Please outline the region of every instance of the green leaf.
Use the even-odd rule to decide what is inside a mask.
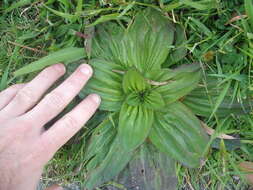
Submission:
[[[224,144],[227,151],[233,151],[240,148],[242,146],[241,141],[240,139],[221,139],[218,138],[214,139],[214,140],[211,145],[212,148],[216,149],[220,149],[220,145],[221,141],[224,141]]]
[[[119,143],[119,139],[116,138],[111,146],[109,151],[108,153],[103,159],[99,166],[88,174],[86,181],[85,186],[88,190],[91,190],[114,178],[117,174],[118,175],[131,159],[134,152],[130,152],[121,147],[121,144]]]
[[[153,110],[140,106],[131,106],[126,103],[124,103],[121,108],[119,120],[119,124],[118,137],[120,139],[120,143],[121,143],[125,150],[131,151],[138,147],[138,146],[144,142],[149,133],[151,127],[153,123],[153,117],[154,115]]]
[[[219,96],[217,97],[217,101],[215,103],[214,108],[209,118],[209,120],[213,117],[219,106],[220,106],[226,95],[227,94],[230,87],[230,84],[232,83],[228,82],[229,83],[225,84],[224,88],[221,92]]]
[[[92,57],[97,58],[105,59],[105,60],[114,62],[115,64],[122,65],[122,71],[126,70],[125,65],[127,61],[126,53],[126,49],[125,45],[123,41],[125,32],[124,30],[125,29],[115,23],[109,22],[105,24],[101,24],[96,27],[96,31],[95,36],[93,39],[92,46]]]
[[[90,65],[94,68],[94,73],[92,77],[82,91],[81,91],[79,95],[82,99],[83,98],[88,94],[92,93],[96,93],[100,95],[102,100],[101,102],[100,109],[104,110],[113,111],[119,111],[122,103],[125,97],[124,96],[122,86],[122,74],[120,74],[116,72],[113,71],[122,68],[118,65],[111,62],[99,59],[94,59],[90,61]]]
[[[212,0],[205,0],[194,2],[196,1],[190,0],[180,0],[180,2],[186,5],[199,10],[208,10],[212,8],[215,8],[214,3]]]
[[[56,15],[69,20],[71,22],[75,22],[79,17],[79,15],[74,15],[67,13],[61,12],[53,9],[49,7],[44,4],[44,8],[45,7],[50,11]]]
[[[83,2],[83,0],[77,0],[76,12],[77,16],[82,10]]]
[[[249,22],[251,26],[252,31],[251,29],[252,33],[253,31],[253,4],[252,0],[245,0],[244,2],[246,13],[247,14],[249,18]]]
[[[128,29],[126,36],[125,44],[127,52],[127,66],[130,67],[134,66],[142,73],[144,73],[154,69],[159,69],[161,65],[166,59],[169,52],[170,46],[172,45],[174,38],[174,27],[164,15],[159,11],[155,9],[149,8],[144,11],[139,13],[136,17],[132,25]]]
[[[84,159],[87,161],[89,161],[87,165],[86,166],[88,174],[91,170],[95,169],[100,163],[101,163],[108,152],[113,141],[116,135],[116,132],[115,123],[118,124],[118,115],[119,114],[115,113],[114,114],[110,114],[102,123],[98,125],[92,133],[92,135],[90,139],[89,138],[89,142]]]
[[[133,92],[143,92],[147,89],[151,87],[150,86],[141,75],[136,69],[131,69],[125,73],[123,79],[123,84],[122,82],[124,92],[127,94]]]
[[[174,41],[174,45],[175,47],[169,55],[168,60],[168,64],[166,65],[170,65],[174,64],[182,59],[186,56],[187,52],[187,48],[185,47],[186,39],[186,35],[183,27],[179,25],[175,25],[176,29],[175,37]]]
[[[162,109],[164,105],[165,107],[165,103],[163,99],[163,98],[160,93],[154,90],[151,90],[148,94],[144,96],[144,101],[143,106],[147,108],[156,110],[157,109]]]
[[[63,62],[72,62],[78,60],[85,57],[86,56],[83,48],[79,48],[71,47],[70,48],[66,48],[50,54],[49,55],[42,58],[37,61],[33,62],[14,72],[14,75],[15,77],[33,72],[41,70],[48,66],[58,63]]]
[[[0,84],[0,91],[4,90],[8,85],[8,78],[9,74],[10,66],[8,65],[5,70],[2,76],[1,75]]]
[[[189,93],[194,89],[196,88],[198,84],[201,77],[201,71],[199,66],[196,67],[196,65],[192,65],[191,67],[184,67],[176,71],[175,76],[174,76],[168,81],[168,84],[160,86],[157,88],[157,92],[161,94],[164,99],[165,103],[168,104],[174,102],[179,99],[183,97]]]
[[[168,154],[168,155],[189,167],[198,167],[204,155],[203,156],[208,141],[206,136],[200,124],[200,122],[182,103],[178,102],[174,102],[166,107],[165,112],[156,112],[153,126],[150,133],[149,137],[152,143],[161,151]]]
[[[171,3],[167,5],[164,5],[163,10],[167,12],[169,12],[173,10],[174,9],[178,8],[183,4],[179,2],[175,2],[177,3]]]
[[[17,2],[15,2],[11,4],[11,6],[4,10],[5,15],[6,14],[17,8],[31,4],[32,1],[30,0],[20,0]]]
[[[111,13],[113,14],[103,15],[94,22],[91,24],[86,27],[88,27],[95,26],[99,24],[113,20],[118,20],[122,19],[127,20],[127,17],[123,16],[122,17],[120,13]]]
[[[138,184],[139,189],[146,190],[175,190],[177,185],[177,178],[175,168],[175,161],[173,160],[165,154],[157,150],[153,145],[149,143],[144,143],[146,144],[141,145],[137,152],[124,170],[120,174],[117,178],[114,179],[115,182],[123,185],[125,189],[130,189],[137,184]],[[112,187],[108,189],[114,190],[119,189]]]
[[[137,106],[141,105],[149,109],[153,109],[154,110],[158,109],[162,109],[163,106],[165,106],[165,103],[160,93],[159,93],[154,90],[150,90],[146,92],[141,96],[141,94],[137,92],[133,92],[128,95],[126,99],[126,103],[131,106]]]
[[[151,80],[157,81],[159,82],[172,81],[181,77],[186,74],[195,72],[200,70],[200,65],[198,64],[187,64],[180,66],[177,68],[172,70],[172,69],[165,68],[156,70],[153,70],[149,72],[145,75],[145,78],[147,78]]]
[[[150,8],[138,14],[135,19],[134,23],[130,25],[126,32],[124,28],[119,26],[114,23],[107,23],[106,25],[102,25],[97,28],[97,33],[95,36],[93,46],[93,57],[99,57],[108,60],[112,61],[123,66],[125,71],[126,70],[135,66],[142,74],[153,69],[160,68],[161,64],[165,61],[167,56],[169,52],[170,47],[174,40],[174,28],[172,24],[162,14],[162,13],[154,9]]]
[[[132,9],[135,5],[135,1],[132,2],[128,4],[126,4],[125,8],[121,8],[118,10],[120,11],[120,9],[123,9],[122,10],[119,16],[125,16],[123,15],[127,14],[128,11]]]
[[[131,106],[137,106],[142,104],[144,102],[141,102],[141,100],[139,96],[139,93],[135,92],[131,92],[133,93],[130,93],[127,97],[125,101],[127,101],[125,102]]]
[[[145,73],[144,77],[150,80],[162,82],[168,80],[169,80],[175,76],[175,75],[172,69],[164,68],[162,69],[151,70],[147,73]]]
[[[199,31],[204,33],[206,36],[211,37],[213,34],[209,28],[208,28],[202,23],[197,19],[196,19],[192,17],[188,18],[196,25]]]
[[[206,82],[203,83],[202,82],[200,86],[191,92],[184,98],[183,103],[189,107],[195,114],[206,117],[210,117],[214,109],[215,102],[219,103],[216,103],[216,108],[217,106],[215,113],[218,117],[226,117],[230,115],[231,114],[240,115],[248,113],[252,110],[253,101],[248,98],[247,98],[241,102],[237,102],[237,100],[233,98],[231,89],[230,88],[221,102],[221,97],[219,101],[218,101],[218,97],[221,96],[222,91],[226,91],[223,89],[226,89],[226,84],[218,85],[218,81],[217,78],[212,77],[208,77]]]

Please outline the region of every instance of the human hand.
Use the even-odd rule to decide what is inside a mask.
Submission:
[[[94,94],[90,95],[85,99],[71,111],[58,121],[46,131],[43,126],[61,112],[81,90],[92,74],[92,70],[90,66],[86,64],[81,65],[71,76],[55,89],[39,101],[43,95],[53,83],[65,73],[65,67],[61,64],[57,64],[47,68],[30,82],[26,84],[15,85],[0,93],[0,183],[0,190],[34,190],[41,175],[45,164],[53,157],[54,153],[72,137],[87,121],[94,113],[98,107],[100,102],[99,96]]]

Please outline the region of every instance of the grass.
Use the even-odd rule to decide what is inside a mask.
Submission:
[[[253,50],[253,22],[251,0],[202,0],[198,1],[188,0],[148,0],[138,1],[114,0],[110,1],[80,0],[71,1],[61,0],[22,0],[18,1],[4,0],[0,4],[0,47],[0,91],[13,83],[19,83],[27,81],[32,78],[35,74],[14,78],[13,72],[22,67],[54,51],[69,47],[89,47],[89,41],[85,39],[79,34],[88,32],[89,28],[84,27],[88,25],[93,26],[109,20],[129,20],[134,13],[145,7],[150,6],[159,8],[168,14],[171,20],[182,25],[186,31],[187,41],[183,44],[188,50],[188,56],[177,64],[199,62],[205,70],[205,75],[210,75],[218,77],[221,84],[226,84],[233,89],[232,97],[242,103],[248,94],[252,99],[253,82],[252,78]],[[212,118],[202,118],[208,126],[216,130],[214,136],[218,134],[229,134],[240,138],[240,143],[223,140],[211,145],[215,148],[208,152],[208,158],[200,169],[188,169],[178,164],[177,169],[178,183],[179,188],[192,189],[241,189],[248,189],[248,185],[244,178],[243,172],[239,170],[238,163],[245,161],[253,161],[253,118],[251,113],[240,117],[234,116],[221,120],[215,116],[215,110],[227,92],[225,88],[218,101],[213,103],[214,113]],[[86,131],[83,130],[58,152],[46,167],[43,177],[44,182],[48,183],[55,181],[64,184],[71,182],[82,183],[85,176],[84,164],[82,160],[84,153]],[[94,127],[104,114],[98,114],[87,126]]]

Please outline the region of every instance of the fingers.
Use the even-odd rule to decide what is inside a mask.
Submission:
[[[13,98],[17,93],[19,90],[23,88],[25,84],[17,84],[15,85],[14,85],[1,92],[0,93],[0,110],[6,106]]]
[[[75,134],[79,131],[84,124],[88,121],[95,112],[98,107],[100,103],[100,98],[97,94],[94,94],[90,95],[85,99],[76,107],[53,125],[50,129],[44,132],[41,137],[41,142],[42,146],[39,147],[46,147],[46,151],[49,151],[48,154],[50,157],[62,146]],[[46,158],[49,159],[51,158]]]
[[[91,76],[92,74],[92,69],[89,65],[85,64],[81,64],[78,68],[74,73],[59,86],[50,93],[44,97],[40,103],[28,113],[29,117],[33,118],[35,120],[38,125],[43,126],[49,121],[60,113],[71,101],[80,91],[86,83]]]
[[[15,117],[25,113],[27,111],[35,105],[46,91],[47,91],[50,86],[65,73],[65,69],[64,65],[60,64],[56,64],[45,69],[36,77],[23,88],[19,91],[10,103],[2,110],[1,114],[4,114],[9,116],[10,117]]]

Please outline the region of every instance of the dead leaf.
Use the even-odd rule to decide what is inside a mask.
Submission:
[[[237,16],[236,16],[232,18],[226,23],[224,24],[227,25],[238,20],[245,18],[247,18],[247,15],[239,15]]]
[[[204,129],[205,130],[207,134],[212,135],[215,133],[215,130],[209,127],[203,122],[201,120],[201,124]],[[229,135],[224,134],[220,134],[218,137],[218,138],[223,139],[230,139],[228,140],[234,139],[238,139],[234,137]]]

